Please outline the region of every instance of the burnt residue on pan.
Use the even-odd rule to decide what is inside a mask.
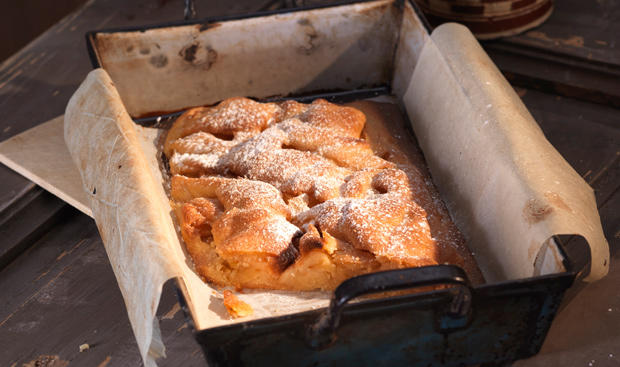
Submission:
[[[319,39],[319,35],[317,31],[309,18],[302,18],[297,21],[297,23],[302,29],[305,34],[305,41],[303,45],[298,48],[300,52],[306,55],[310,55],[320,46]]]
[[[199,47],[199,43],[197,42],[196,42],[182,49],[179,53],[180,56],[186,61],[191,63],[195,61],[196,57],[196,53]]]
[[[528,201],[524,207],[523,211],[523,215],[526,221],[531,225],[540,222],[546,218],[552,213],[554,209],[550,205],[545,202],[538,199],[533,198]]]
[[[207,70],[211,68],[213,64],[217,61],[218,53],[209,45],[202,47],[199,41],[194,41],[194,42],[182,48],[179,52],[179,56],[186,62],[195,66],[200,66]]]
[[[168,63],[168,59],[166,55],[162,54],[156,54],[158,55],[153,55],[149,60],[150,64],[157,68],[161,68],[165,67]]]
[[[217,22],[218,23],[212,23],[206,22],[208,23],[197,24],[196,26],[198,31],[201,32],[207,31],[211,29],[217,28],[217,27],[221,26],[221,23]]]
[[[159,44],[148,41],[136,39],[129,39],[125,36],[112,33],[106,34],[98,34],[91,38],[91,40],[94,44],[97,54],[105,55],[118,52],[118,50],[124,50],[128,56],[141,58],[144,57],[148,58],[150,54],[152,60],[161,47]],[[162,64],[162,57],[156,57],[155,64]]]

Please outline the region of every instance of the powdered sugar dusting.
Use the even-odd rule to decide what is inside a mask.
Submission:
[[[170,161],[171,170],[173,174],[186,174],[197,172],[204,173],[209,172],[213,172],[216,170],[219,157],[218,155],[214,154],[176,153],[176,151],[171,158]]]
[[[268,226],[266,227],[267,235],[273,236],[274,240],[279,243],[284,243],[289,244],[293,236],[298,232],[299,232],[299,228],[286,220],[285,218],[281,217],[276,217],[274,220],[270,221]]]
[[[222,102],[216,107],[193,112],[187,116],[182,116],[172,129],[166,144],[172,174],[196,178],[171,181],[184,185],[212,185],[217,188],[211,195],[217,198],[224,208],[223,213],[210,224],[214,229],[214,237],[226,251],[245,251],[278,254],[289,250],[294,236],[311,225],[358,250],[372,254],[387,267],[416,266],[449,262],[459,264],[464,263],[459,254],[464,239],[450,220],[443,204],[424,170],[402,162],[397,165],[375,155],[367,141],[360,138],[366,119],[360,111],[319,101],[306,105],[295,102],[284,102],[279,105],[258,103],[240,97]],[[264,242],[250,239],[263,238]]]

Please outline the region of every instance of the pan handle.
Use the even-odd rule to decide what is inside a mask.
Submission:
[[[343,308],[351,300],[362,295],[413,288],[432,285],[451,284],[457,286],[447,289],[454,295],[448,311],[448,316],[461,317],[469,314],[471,303],[471,292],[468,279],[464,271],[459,267],[452,265],[435,265],[430,266],[385,271],[362,275],[347,280],[341,283],[334,292],[327,310],[320,316],[316,322],[307,329],[306,340],[309,346],[314,349],[320,349],[326,347],[334,341]]]

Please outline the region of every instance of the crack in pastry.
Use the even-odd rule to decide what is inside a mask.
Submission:
[[[375,153],[367,139],[366,116],[356,108],[340,106],[319,99],[307,105],[292,101],[278,103],[260,103],[244,98],[231,98],[214,107],[193,108],[178,118],[168,133],[163,149],[170,163],[172,204],[181,227],[181,233],[199,274],[207,280],[221,285],[254,288],[302,290],[332,289],[349,277],[374,271],[447,262],[463,267],[476,283],[481,277],[459,231],[451,221],[426,172],[407,160],[395,146],[381,153],[387,160]]]

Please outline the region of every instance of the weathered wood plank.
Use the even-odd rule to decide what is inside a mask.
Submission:
[[[61,0],[52,2],[43,0],[24,0],[20,1],[12,1],[0,2],[0,34],[8,36],[3,38],[3,42],[0,45],[0,61],[10,56],[35,37],[42,33],[64,16],[70,12],[83,4],[86,0]]]
[[[620,65],[620,50],[617,45],[618,37],[620,33],[620,8],[615,1],[596,1],[564,0],[554,2],[554,11],[548,20],[539,27],[520,35],[506,39],[506,43],[535,47],[596,62],[616,65]]]
[[[608,169],[617,161],[620,150],[620,110],[614,108],[543,93],[537,91],[518,88],[517,91],[551,143],[583,178],[592,185],[594,179],[599,179],[603,171]],[[600,186],[599,190],[595,185],[595,191],[599,205],[606,200],[616,187]]]
[[[3,306],[0,310],[0,344],[12,347],[0,349],[0,359],[5,366],[15,363],[20,366],[34,360],[41,355],[57,356],[64,361],[84,361],[84,365],[96,365],[107,356],[106,352],[111,350],[136,365],[139,361],[136,344],[127,343],[131,334],[126,318],[122,300],[114,279],[95,227],[91,220],[73,210],[63,224],[57,226],[19,258],[0,273],[0,293],[12,296],[3,298]],[[84,343],[92,344],[93,348],[87,353],[79,353],[78,346]]]
[[[565,55],[556,55],[548,52],[548,50],[532,49],[498,42],[484,44],[486,51],[510,82],[515,85],[588,101],[620,107],[620,66],[608,64],[597,64],[587,60],[571,58]]]
[[[66,204],[51,194],[36,186],[32,187],[28,186],[29,188],[0,213],[0,264],[0,269],[2,269],[27,248],[39,237],[49,229],[59,218],[60,213]]]
[[[1,164],[0,167],[6,169],[0,172],[0,176],[2,179],[0,182],[0,212],[2,212],[24,195],[35,186],[33,183],[26,185],[19,185],[23,181],[23,177],[15,172],[7,169]]]
[[[620,50],[617,45],[617,38],[620,33],[620,7],[613,1],[596,1],[564,0],[555,2],[555,9],[550,18],[540,26],[523,34],[495,41],[483,43],[486,50],[512,83],[529,88],[535,88],[549,92],[615,106],[620,106]]]
[[[135,366],[141,364],[139,353],[127,318],[124,304],[93,220],[71,208],[65,221],[56,227],[18,259],[0,273],[0,294],[4,295],[0,309],[0,345],[10,347],[0,348],[0,364],[9,366],[17,362],[17,366],[34,361],[41,356],[57,356],[58,360],[67,361],[69,366],[95,366],[107,360],[107,366]],[[172,288],[167,284],[160,309],[163,338],[169,350],[169,356],[161,366],[195,365],[203,360],[202,353],[195,353],[198,347],[185,323],[184,314],[175,308],[176,296]],[[90,347],[87,351],[79,353],[79,345],[87,343]]]

